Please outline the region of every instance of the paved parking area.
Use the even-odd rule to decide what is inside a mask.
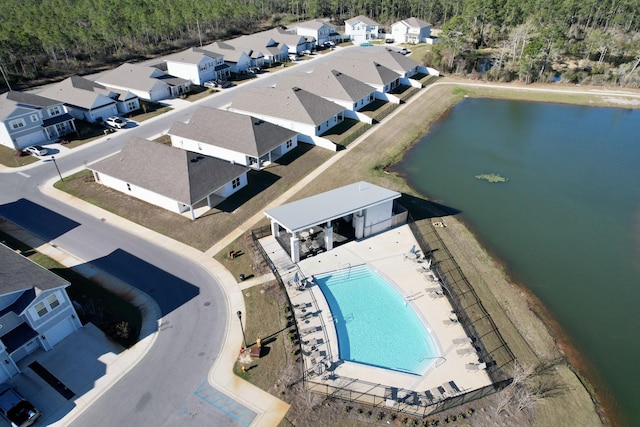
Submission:
[[[125,349],[108,339],[94,324],[88,324],[62,341],[48,352],[38,351],[22,360],[18,364],[22,372],[10,379],[22,395],[41,411],[42,415],[36,426],[64,425],[81,409],[85,407],[99,396],[100,391],[105,389],[100,385],[109,384],[119,378],[117,363]],[[36,362],[44,369],[40,372],[50,372],[49,382],[29,366]],[[0,427],[9,425],[4,419],[0,419]],[[68,400],[64,395],[70,396]]]

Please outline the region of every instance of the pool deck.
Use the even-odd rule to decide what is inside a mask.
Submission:
[[[360,241],[351,242],[334,249],[300,261],[297,265],[292,262],[288,255],[271,236],[261,239],[261,243],[275,265],[287,288],[301,337],[305,368],[309,376],[314,382],[323,383],[333,387],[341,387],[353,379],[380,385],[378,390],[367,392],[384,394],[384,390],[397,389],[405,392],[416,391],[422,398],[427,390],[434,390],[434,395],[444,391],[440,399],[492,384],[486,372],[478,367],[478,356],[463,328],[458,322],[446,297],[442,295],[440,285],[431,273],[427,261],[420,262],[421,255],[419,251],[417,261],[410,252],[412,247],[419,247],[408,226],[405,225]],[[367,265],[392,284],[405,298],[422,320],[432,336],[438,354],[421,375],[416,375],[339,360],[338,342],[331,313],[322,293],[318,286],[306,280],[312,276],[364,264]],[[386,400],[389,406],[396,405],[400,398]],[[460,392],[450,390],[449,384],[452,380]]]

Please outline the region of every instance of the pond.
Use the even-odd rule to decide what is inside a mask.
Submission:
[[[423,194],[461,212],[462,218],[486,247],[505,264],[512,278],[532,290],[553,314],[584,356],[594,365],[595,380],[613,394],[616,407],[630,425],[640,425],[640,394],[636,379],[640,377],[638,328],[640,324],[640,193],[640,142],[638,138],[640,111],[633,110],[484,99],[466,99],[448,112],[393,170],[405,176],[410,185]]]

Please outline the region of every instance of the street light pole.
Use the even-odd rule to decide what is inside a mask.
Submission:
[[[51,156],[51,159],[53,162],[59,175],[61,181],[64,182],[64,180],[61,174],[60,169],[59,169],[56,161],[54,156]]]
[[[244,346],[245,350],[247,347],[247,343],[245,334],[244,329],[242,323],[242,315],[241,311],[238,310],[236,314],[240,322],[241,329],[243,337]]]

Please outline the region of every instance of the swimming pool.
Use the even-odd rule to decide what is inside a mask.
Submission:
[[[339,355],[342,360],[355,362],[388,369],[416,374],[421,374],[438,356],[436,347],[426,327],[412,308],[395,288],[367,266],[359,266],[340,271],[313,276],[322,291],[331,311],[333,317],[338,338]]]

